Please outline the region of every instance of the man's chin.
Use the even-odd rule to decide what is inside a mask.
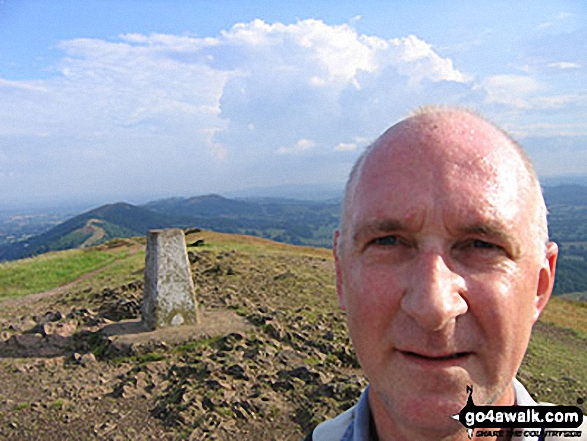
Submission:
[[[461,397],[439,397],[434,395],[432,396],[419,396],[408,399],[400,406],[405,409],[403,414],[410,415],[412,420],[421,422],[423,424],[429,423],[433,425],[446,424],[451,426],[454,421],[451,416],[459,412],[464,407],[464,403]]]
[[[463,428],[459,421],[452,418],[452,416],[458,413],[464,406],[467,399],[466,394],[459,394],[445,395],[420,393],[418,394],[407,394],[391,401],[386,398],[385,411],[394,420],[396,425],[403,426],[411,430],[415,430],[424,434],[428,432],[435,437],[441,434],[447,435],[458,431]],[[373,407],[379,404],[375,402],[371,402],[371,407],[375,413],[374,417],[376,418],[376,412]]]

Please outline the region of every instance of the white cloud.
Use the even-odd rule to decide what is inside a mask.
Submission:
[[[514,68],[519,71],[526,73],[530,73],[531,69],[531,67],[527,64],[520,66],[515,66]]]
[[[567,12],[560,12],[550,21],[544,22],[539,25],[537,29],[545,29],[553,27],[561,22],[566,20],[566,19],[574,16],[575,14]]]
[[[281,154],[300,153],[311,149],[316,147],[316,142],[312,140],[303,138],[297,141],[293,146],[289,147],[281,147],[276,150],[276,153]]]
[[[569,18],[575,16],[575,14],[573,13],[565,12],[561,12],[557,15],[557,19],[559,20],[563,20],[567,18]]]
[[[580,64],[573,62],[552,62],[554,63],[550,63],[546,66],[550,67],[562,69],[572,69],[581,68]]]
[[[516,136],[521,138],[532,137],[583,137],[587,136],[587,127],[579,123],[558,123],[542,122],[540,123],[519,124],[513,134]]]
[[[65,55],[53,68],[55,76],[44,80],[13,81],[0,78],[0,147],[7,167],[12,164],[15,172],[24,178],[2,186],[7,192],[66,191],[67,185],[53,183],[61,179],[73,188],[109,188],[119,192],[134,187],[192,194],[209,190],[218,191],[250,185],[264,186],[283,181],[294,182],[310,175],[325,176],[327,168],[344,174],[349,164],[336,162],[368,142],[414,107],[430,103],[467,104],[478,107],[497,105],[513,109],[543,108],[564,109],[568,106],[584,106],[584,95],[548,92],[545,79],[526,75],[498,75],[478,80],[477,84],[450,59],[439,55],[429,43],[414,35],[390,39],[358,33],[351,24],[329,25],[319,20],[304,20],[293,24],[254,22],[240,23],[214,37],[126,33],[111,41],[85,38],[63,41],[59,46]],[[17,161],[14,146],[28,152]],[[571,65],[553,65],[561,61],[550,60],[553,67],[570,69]],[[575,63],[575,58],[563,56],[564,63]],[[331,177],[342,182],[343,175]]]
[[[536,97],[534,101],[537,106],[544,109],[565,108],[573,107],[578,106],[587,106],[587,94],[567,94],[563,95],[558,95],[544,96]]]
[[[215,134],[221,129],[215,128],[211,128],[203,130],[206,134],[206,145],[209,149],[214,157],[220,160],[226,160],[228,152],[224,145],[220,143],[215,141]]]
[[[0,134],[69,134],[83,137],[90,133],[137,132],[196,131],[204,138],[210,129],[221,128],[229,139],[238,136],[242,126],[255,127],[259,137],[267,136],[262,127],[270,128],[292,109],[294,129],[289,137],[298,136],[300,124],[310,117],[326,119],[336,118],[346,111],[339,105],[341,96],[349,89],[360,90],[365,82],[371,85],[369,93],[374,93],[377,81],[380,89],[386,88],[390,73],[403,77],[404,86],[415,87],[425,82],[463,82],[467,78],[454,67],[451,60],[438,56],[429,44],[414,36],[385,40],[375,36],[360,35],[348,24],[330,26],[318,20],[306,20],[288,25],[255,20],[249,23],[239,23],[215,38],[201,38],[160,34],[122,34],[114,41],[85,38],[63,41],[59,46],[66,54],[55,70],[60,74],[50,79],[31,82],[0,80],[0,98],[11,96],[10,104],[1,110]],[[227,143],[226,149],[238,147],[238,143]],[[23,122],[35,120],[34,128]],[[403,87],[397,81],[394,87]],[[274,146],[278,140],[270,139]]]
[[[334,150],[337,151],[353,151],[357,149],[357,144],[355,143],[340,143],[334,147]]]
[[[535,93],[545,88],[540,82],[533,78],[528,76],[514,75],[509,74],[507,75],[496,75],[489,77],[482,81],[481,86],[487,92],[486,102],[492,104],[501,104],[521,109],[530,107],[530,97]]]
[[[401,63],[398,72],[409,75],[411,84],[419,82],[427,78],[433,81],[448,81],[463,82],[467,81],[467,77],[454,68],[451,60],[447,58],[442,58],[433,51],[431,45],[413,35],[406,38],[392,40],[392,45],[396,48],[399,53],[399,59],[405,63]]]
[[[13,81],[5,80],[0,78],[0,88],[4,87],[8,89],[13,88],[19,90],[34,92],[46,92],[49,90],[39,82],[35,81]]]

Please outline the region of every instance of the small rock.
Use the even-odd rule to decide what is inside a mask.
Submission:
[[[80,359],[80,363],[83,365],[87,365],[92,364],[97,362],[96,358],[94,354],[90,352],[90,353],[83,354]]]
[[[65,323],[60,323],[53,329],[52,333],[56,334],[63,337],[69,337],[73,335],[76,331],[77,329],[77,325],[76,321],[72,320],[69,321]]]
[[[63,316],[59,311],[52,311],[48,312],[42,317],[41,322],[42,323],[55,322],[60,320],[64,317]]]
[[[270,323],[266,325],[265,326],[265,332],[273,338],[278,340],[282,340],[285,338],[286,334],[283,328],[280,324],[276,323]]]
[[[219,275],[217,276],[223,275],[224,272],[221,266],[217,265],[216,265],[213,267],[208,269],[203,272],[204,275]]]
[[[199,261],[200,259],[200,257],[195,253],[191,251],[189,251],[188,254],[188,259],[191,265]]]
[[[230,384],[216,379],[210,379],[205,382],[207,388],[212,390],[225,389],[227,390],[231,388]]]
[[[47,369],[51,369],[56,367],[63,366],[63,365],[65,361],[65,357],[64,356],[60,356],[60,357],[47,358],[43,360],[44,367]]]
[[[43,344],[43,337],[39,334],[16,334],[11,336],[7,342],[8,344],[12,344],[18,347],[24,348],[25,349],[29,349],[37,347]]]
[[[289,278],[297,278],[297,276],[293,273],[288,271],[275,276],[274,275],[274,280],[281,280]]]
[[[24,331],[28,334],[39,334],[44,337],[51,333],[49,329],[49,327],[47,323],[45,323],[41,322],[41,323],[36,324],[33,328],[27,331]]]
[[[230,366],[229,366],[223,370],[226,374],[230,375],[235,378],[238,379],[244,380],[248,380],[248,377],[246,373],[244,368],[240,365],[238,364],[234,364]]]
[[[213,410],[216,406],[214,402],[209,397],[205,397],[202,401],[202,407],[207,410]]]

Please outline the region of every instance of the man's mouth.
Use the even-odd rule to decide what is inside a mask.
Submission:
[[[440,362],[445,361],[460,360],[465,358],[472,353],[468,352],[457,352],[444,355],[430,355],[424,354],[408,351],[401,351],[402,354],[410,358],[414,359],[418,359],[424,361]]]

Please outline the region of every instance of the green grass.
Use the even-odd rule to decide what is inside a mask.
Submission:
[[[587,398],[587,351],[585,351],[586,340],[574,330],[566,330],[550,324],[544,324],[533,331],[531,341],[518,376],[521,380],[535,396],[536,400],[565,405],[579,405],[579,400]],[[583,412],[587,412],[587,403],[581,403],[580,406]]]
[[[220,340],[220,337],[212,337],[208,338],[205,338],[193,341],[191,341],[181,345],[174,349],[174,352],[178,353],[191,352],[199,348],[208,346],[213,344]]]
[[[122,258],[105,270],[85,280],[75,287],[79,291],[85,288],[96,287],[110,287],[123,285],[143,279],[145,259],[145,251],[139,251],[136,254]]]
[[[297,246],[276,242],[266,239],[250,236],[236,235],[212,232],[204,229],[202,232],[191,235],[186,239],[189,244],[197,239],[205,239],[205,244],[201,247],[188,247],[188,251],[197,252],[205,250],[211,250],[215,252],[226,252],[235,251],[250,254],[278,254],[299,256],[303,255],[316,257],[331,258],[332,252],[326,249],[307,246]]]
[[[156,362],[166,360],[169,358],[166,354],[155,352],[149,352],[149,353],[126,356],[122,356],[114,357],[109,361],[116,365],[126,363],[131,363],[135,365],[140,366],[152,362]]]
[[[61,409],[63,407],[64,403],[62,399],[57,399],[57,400],[52,403],[51,402],[51,407],[58,409]]]
[[[542,322],[554,325],[560,328],[573,329],[583,337],[587,339],[587,302],[580,302],[556,297],[552,297],[548,303],[540,318]]]
[[[32,258],[0,264],[0,298],[20,296],[32,293],[45,291],[73,281],[81,276],[111,263],[127,254],[127,250],[105,251],[93,249],[75,250],[50,253]]]

